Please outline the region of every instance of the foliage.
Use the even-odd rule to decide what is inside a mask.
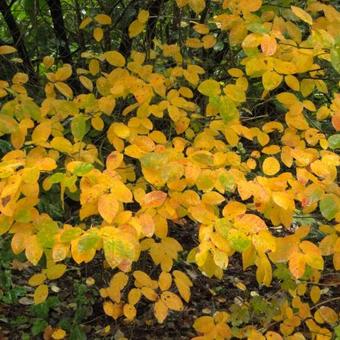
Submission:
[[[46,306],[34,324],[33,335],[46,331],[55,339],[63,339],[74,328],[82,315],[53,328],[48,325],[48,313],[51,308],[51,283],[62,278],[71,266],[103,260],[103,268],[113,274],[108,284],[98,289],[105,314],[115,320],[123,318],[131,323],[138,315],[138,305],[149,303],[157,321],[162,324],[172,312],[181,313],[192,298],[193,281],[180,265],[184,261],[197,265],[203,275],[222,279],[231,259],[240,256],[244,270],[253,269],[261,289],[280,283],[281,295],[268,298],[265,293],[209,316],[198,316],[192,327],[200,334],[195,339],[228,339],[232,337],[255,339],[304,339],[303,331],[315,339],[330,339],[339,332],[339,316],[331,306],[338,298],[322,300],[322,282],[324,270],[340,270],[340,204],[337,170],[339,163],[340,95],[336,91],[340,61],[339,12],[331,5],[316,1],[305,4],[288,1],[264,3],[260,0],[232,1],[175,0],[180,15],[176,42],[166,41],[163,35],[150,37],[149,23],[153,18],[145,5],[130,22],[127,30],[133,51],[105,50],[105,29],[112,24],[112,16],[106,13],[91,13],[80,22],[80,30],[94,37],[77,66],[61,62],[52,56],[45,56],[39,66],[41,76],[39,90],[35,95],[28,75],[21,71],[0,83],[0,234],[10,238],[13,255],[24,254],[29,262],[40,270],[29,278],[28,285],[34,288],[33,299],[36,306]],[[194,222],[198,243],[193,249],[185,249],[187,244],[171,232],[175,225],[185,226]],[[1,45],[0,55],[9,62],[17,62],[16,47]],[[26,293],[19,289],[0,297],[3,302]],[[146,267],[143,257],[153,264]],[[195,17],[186,22],[185,15]],[[248,289],[239,282],[240,289]]]

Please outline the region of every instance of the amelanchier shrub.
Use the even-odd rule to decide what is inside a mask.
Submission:
[[[128,28],[133,47],[130,56],[116,51],[98,52],[106,25],[112,25],[111,17],[103,13],[84,18],[80,28],[93,34],[93,48],[82,54],[86,67],[75,70],[68,64],[55,64],[54,57],[46,56],[43,60],[46,81],[42,85],[43,98],[30,96],[24,85],[30,80],[25,73],[16,73],[13,78],[0,80],[0,137],[11,144],[11,150],[4,154],[0,163],[0,234],[10,234],[13,254],[25,253],[27,260],[40,270],[27,282],[35,288],[34,303],[41,304],[48,298],[50,281],[61,278],[71,262],[80,265],[101,257],[113,275],[108,287],[98,287],[106,314],[114,319],[124,318],[131,321],[138,317],[136,307],[141,300],[151,303],[158,323],[166,322],[169,313],[180,313],[189,301],[193,284],[188,274],[173,267],[183,249],[183,240],[168,235],[173,224],[194,224],[199,244],[183,260],[196,264],[204,276],[220,278],[227,272],[229,259],[239,252],[244,269],[254,270],[259,285],[270,287],[274,276],[281,283],[282,295],[263,307],[263,324],[251,320],[239,327],[233,323],[233,311],[219,311],[214,315],[197,317],[193,326],[199,335],[195,339],[228,339],[232,337],[255,339],[330,339],[339,333],[339,318],[333,302],[339,302],[339,298],[323,299],[319,283],[326,268],[333,272],[340,269],[340,203],[337,170],[339,163],[340,95],[336,92],[340,69],[340,13],[327,2],[310,1],[302,7],[265,3],[261,0],[211,1],[214,11],[206,11],[205,0],[176,0],[179,13],[191,15],[194,19],[181,22],[178,28],[190,33],[188,38],[178,33],[177,42],[165,44],[156,38],[147,53],[141,52],[140,42],[149,19],[148,9],[142,9]],[[57,193],[62,205],[68,200],[68,212],[55,221],[45,208],[44,201],[50,192]],[[210,51],[223,50],[225,41],[230,48],[219,61],[210,60],[209,73],[200,57],[203,53],[208,59]],[[152,273],[143,271],[139,266],[142,253],[154,263]],[[0,46],[1,57],[10,59],[16,55],[15,47]],[[81,94],[74,94],[69,79],[78,79],[82,87]],[[67,336],[63,330],[57,329],[54,338]],[[320,238],[312,238],[313,232],[317,231]],[[240,308],[250,308],[245,302]]]

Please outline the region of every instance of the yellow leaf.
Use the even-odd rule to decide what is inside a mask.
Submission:
[[[183,309],[183,303],[181,299],[175,294],[169,291],[166,291],[161,294],[161,299],[169,309],[176,311],[182,311]]]
[[[205,0],[189,0],[189,5],[193,11],[197,14],[201,13],[205,8],[206,4],[205,5]]]
[[[193,325],[194,328],[197,332],[205,334],[210,333],[215,327],[214,319],[212,317],[208,316],[203,316],[196,319]]]
[[[58,91],[66,97],[68,98],[72,98],[73,96],[73,91],[66,83],[62,82],[57,82],[54,84]]]
[[[189,302],[191,294],[189,285],[186,284],[189,283],[185,281],[181,276],[177,275],[177,277],[175,277],[175,283],[179,293],[183,299],[184,301]]]
[[[64,339],[66,335],[66,333],[63,329],[59,328],[55,330],[54,331],[52,334],[52,338],[56,340]]]
[[[244,11],[254,12],[260,9],[262,5],[262,0],[240,0],[240,4],[239,5],[243,12]]]
[[[270,91],[278,87],[281,83],[283,79],[283,76],[273,71],[266,71],[262,76],[262,80],[263,86],[265,90]]]
[[[160,276],[158,281],[159,287],[162,291],[168,290],[171,286],[172,282],[172,279],[171,274],[170,274],[166,272],[161,272]]]
[[[152,301],[156,301],[158,297],[157,293],[151,288],[149,287],[142,287],[141,290],[142,294],[149,300]]]
[[[273,192],[272,195],[273,201],[279,206],[284,209],[294,208],[294,203],[292,198],[285,192]]]
[[[116,122],[116,123],[111,124],[110,128],[108,132],[109,133],[111,129],[118,137],[124,139],[128,137],[129,137],[130,133],[130,129],[124,123],[120,123]]]
[[[95,16],[94,19],[96,21],[100,24],[103,25],[110,25],[112,22],[111,17],[105,14],[99,14]]]
[[[39,286],[39,285],[43,284],[46,279],[46,275],[42,273],[37,273],[39,274],[33,274],[35,275],[31,276],[28,282],[29,285],[33,287],[35,286]]]
[[[329,307],[325,306],[321,306],[316,312],[315,315],[315,319],[320,323],[326,322],[331,325],[335,325],[338,321],[338,317],[337,312],[333,309]]]
[[[131,38],[133,38],[137,36],[142,32],[144,28],[144,24],[142,23],[138,20],[134,20],[130,25],[128,30],[130,39]]]
[[[304,10],[300,8],[295,6],[291,6],[291,9],[294,14],[300,19],[310,25],[314,24],[313,23],[313,20],[310,14],[305,11]]]
[[[72,74],[72,68],[70,64],[65,64],[57,70],[55,74],[55,81],[63,82],[64,81],[68,79]]]
[[[102,28],[98,27],[96,27],[93,31],[93,38],[98,42],[100,42],[103,38],[104,33]]]
[[[50,266],[49,266],[46,271],[47,278],[50,280],[55,280],[61,277],[62,277],[66,270],[66,265],[62,264],[54,264]]]
[[[116,51],[110,51],[103,54],[108,63],[116,67],[124,67],[124,66],[126,62],[124,56],[120,53]]]
[[[220,85],[217,81],[212,79],[209,79],[204,81],[199,85],[198,90],[199,92],[206,96],[212,97],[217,96],[221,93],[220,86]]]
[[[295,91],[299,91],[300,89],[300,85],[299,81],[295,76],[291,75],[287,75],[286,77],[285,75],[285,82],[291,89]]]
[[[154,314],[158,322],[159,323],[163,323],[166,318],[168,314],[168,308],[166,304],[160,299],[154,304]]]
[[[11,54],[17,51],[13,46],[7,45],[1,45],[0,48],[0,55]]]
[[[39,261],[43,254],[43,250],[40,244],[36,235],[32,235],[27,239],[26,244],[26,249],[25,254],[27,258],[33,265],[37,265]]]
[[[271,56],[275,54],[277,49],[277,43],[275,38],[274,37],[267,34],[262,38],[261,45],[261,49],[264,55],[269,56]]]
[[[167,197],[167,194],[161,191],[152,191],[144,196],[142,203],[143,207],[147,208],[151,208],[160,207],[165,201]]]
[[[111,190],[111,192],[117,200],[121,202],[128,203],[133,201],[133,196],[131,192],[127,186],[120,181],[119,180],[115,180],[113,183]]]
[[[115,197],[115,195],[111,193],[112,194],[107,194],[101,195],[98,201],[98,210],[101,216],[104,220],[110,224],[112,223],[119,210],[119,205],[118,201]]]
[[[290,271],[296,279],[297,279],[303,276],[305,271],[305,267],[306,263],[305,258],[303,254],[298,252],[293,252],[295,253],[291,254],[289,261],[289,269]]]
[[[92,21],[92,19],[93,18],[87,17],[83,19],[79,26],[79,29],[83,29],[87,27]]]
[[[101,117],[97,116],[92,118],[91,119],[91,124],[95,130],[100,131],[102,131],[104,127],[104,122]]]
[[[58,136],[53,139],[50,144],[51,144],[52,148],[61,152],[69,154],[72,153],[73,148],[71,142],[65,138],[64,137],[60,137]]]
[[[140,289],[136,288],[132,288],[134,289],[131,289],[128,295],[128,301],[130,305],[134,305],[139,302],[140,299],[142,294]]]
[[[321,254],[321,250],[318,247],[318,246],[311,242],[305,240],[300,243],[299,246],[302,251],[305,255],[305,260],[307,264],[313,268],[320,270],[322,270],[324,266],[324,262]]]
[[[40,285],[35,289],[34,296],[34,304],[40,304],[42,303],[47,299],[48,295],[48,286],[44,284],[45,285]]]
[[[279,172],[280,168],[280,164],[279,162],[276,158],[272,157],[267,157],[264,161],[262,165],[262,167],[264,174],[269,176],[273,176]]]
[[[270,284],[272,280],[272,268],[270,263],[266,255],[262,255],[255,262],[257,266],[256,274],[256,278],[259,284],[262,284],[268,287]]]
[[[130,321],[132,321],[136,316],[136,314],[137,312],[135,307],[129,304],[125,304],[123,307],[123,312],[125,317]]]
[[[112,317],[115,320],[117,320],[123,313],[122,305],[120,304],[115,303],[115,304],[110,301],[105,301],[103,304],[103,309],[105,314]]]
[[[80,76],[79,79],[81,83],[85,88],[91,92],[93,91],[93,85],[92,81],[88,78],[84,76]]]
[[[119,168],[123,161],[124,155],[118,152],[119,151],[114,151],[107,156],[106,161],[106,168],[112,170]]]
[[[153,287],[152,286],[152,281],[150,277],[150,276],[145,273],[141,271],[134,271],[133,275],[139,286]]]
[[[31,137],[33,143],[39,145],[45,143],[48,139],[52,131],[51,125],[51,121],[47,120],[45,121],[44,121],[37,126],[35,128],[33,132]]]
[[[149,12],[146,10],[141,10],[138,15],[137,20],[141,22],[143,24],[144,24],[148,21],[149,17]]]
[[[189,3],[189,0],[176,0],[176,2],[177,6],[181,8],[185,6]]]
[[[317,303],[320,300],[321,292],[320,288],[316,285],[313,285],[310,291],[310,296],[313,303]]]

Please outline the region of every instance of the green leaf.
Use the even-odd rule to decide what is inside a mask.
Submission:
[[[80,236],[82,232],[82,229],[78,227],[74,227],[74,228],[66,230],[61,234],[60,239],[62,242],[69,243],[73,240]]]
[[[228,239],[232,248],[239,252],[243,252],[244,251],[250,246],[251,242],[251,240],[242,232],[238,230],[234,229],[232,229],[231,232],[228,233]]]
[[[85,252],[96,247],[97,244],[100,239],[98,235],[94,233],[90,233],[85,235],[79,240],[78,246],[78,250],[81,252]]]
[[[267,33],[270,31],[265,27],[264,27],[262,23],[258,22],[253,22],[249,24],[248,23],[247,28],[248,30],[254,33]]]
[[[340,73],[340,45],[339,43],[335,45],[331,48],[330,54],[331,58],[331,63],[335,70],[339,73]]]
[[[54,244],[54,237],[55,235],[58,231],[58,226],[56,222],[52,220],[46,220],[44,221],[38,221],[40,222],[36,224],[37,229],[39,230],[37,234],[37,237],[41,246],[44,248],[52,248]]]
[[[212,104],[219,112],[224,122],[226,123],[239,117],[239,113],[237,109],[236,105],[231,99],[226,96],[223,96],[219,97],[210,97],[209,99],[210,104]]]
[[[88,131],[87,120],[87,118],[86,117],[82,115],[77,115],[79,116],[74,117],[71,123],[71,131],[76,141],[81,141]]]
[[[74,174],[75,175],[80,177],[84,175],[93,169],[94,167],[91,163],[87,163],[83,162],[77,166],[74,170],[73,172]]]
[[[329,221],[332,220],[339,211],[339,203],[337,197],[333,194],[328,194],[321,200],[319,205],[322,216]]]
[[[329,147],[333,150],[338,149],[340,148],[340,134],[336,134],[331,136],[328,138]]]

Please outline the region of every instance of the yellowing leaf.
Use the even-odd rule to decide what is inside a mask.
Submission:
[[[287,75],[286,77],[285,75],[285,81],[288,86],[293,90],[295,91],[299,91],[300,89],[300,85],[299,81],[295,76],[291,75]]]
[[[166,272],[161,272],[160,276],[158,281],[159,287],[162,291],[168,290],[171,286],[172,282],[172,279],[171,274],[170,274]]]
[[[103,25],[110,25],[112,22],[111,17],[105,14],[99,14],[95,16],[94,19],[96,21],[100,24]]]
[[[141,271],[134,271],[133,275],[135,279],[140,286],[152,287],[152,281],[150,277],[145,273]]]
[[[34,296],[34,304],[39,304],[44,303],[48,296],[48,286],[46,285],[40,285],[35,289]]]
[[[110,193],[112,194],[107,194],[101,195],[98,201],[98,210],[101,216],[104,220],[110,224],[112,223],[119,210],[119,204],[114,194]]]
[[[0,55],[11,54],[17,51],[13,46],[7,45],[1,45],[0,48]]]
[[[124,56],[120,53],[116,51],[110,51],[103,54],[108,63],[114,66],[119,67],[124,67],[126,61],[125,60]]]
[[[138,14],[137,20],[141,22],[143,24],[144,24],[148,21],[149,17],[149,12],[146,10],[141,10]]]
[[[142,294],[140,289],[136,288],[132,288],[134,289],[131,289],[128,295],[128,301],[130,305],[134,305],[139,302],[140,299]]]
[[[36,235],[33,235],[29,237],[26,242],[26,249],[25,254],[27,258],[32,264],[37,265],[39,261],[43,254],[43,250],[40,244]]]
[[[68,98],[72,98],[73,96],[73,91],[70,86],[63,82],[57,82],[54,84],[58,91],[66,97]]]
[[[261,49],[264,55],[269,56],[271,56],[275,54],[277,49],[277,44],[276,39],[272,36],[266,34],[262,39],[261,44]]]
[[[193,11],[197,14],[201,13],[205,8],[206,4],[205,5],[205,0],[189,0],[189,5]]]
[[[65,330],[64,330],[60,328],[59,328],[55,330],[54,330],[52,334],[52,338],[56,340],[64,339],[66,335],[66,334]]]
[[[275,158],[273,157],[269,157],[265,159],[262,165],[263,173],[269,176],[273,176],[279,172],[280,168],[280,164],[278,160]]]
[[[161,206],[165,201],[167,197],[167,195],[165,192],[159,191],[152,191],[144,196],[142,203],[143,207],[152,208]]]
[[[176,311],[182,311],[183,309],[183,303],[181,299],[175,294],[169,291],[166,291],[161,294],[161,299],[169,309]]]
[[[313,20],[310,14],[305,11],[304,10],[300,8],[295,6],[291,6],[291,9],[294,14],[300,19],[310,25],[314,24],[313,23]]]
[[[137,36],[142,32],[144,28],[144,24],[142,23],[138,20],[134,20],[130,25],[128,30],[130,39],[131,38],[133,38]]]
[[[244,11],[254,12],[260,9],[262,5],[262,0],[240,0],[240,5],[239,5],[243,12]]]
[[[163,323],[166,318],[168,314],[168,308],[166,304],[160,299],[154,304],[154,314],[158,322],[159,323]]]
[[[158,297],[157,293],[152,288],[148,287],[142,287],[141,290],[142,294],[149,300],[152,301],[156,301]]]
[[[305,258],[303,254],[298,252],[293,252],[295,253],[291,254],[289,261],[289,269],[290,271],[296,279],[302,277],[305,271],[305,267],[306,263]]]
[[[81,83],[88,91],[92,92],[93,90],[93,85],[92,81],[88,78],[84,76],[80,76],[79,79]]]
[[[136,316],[137,312],[135,307],[129,304],[125,304],[123,307],[123,312],[125,317],[130,321],[132,321]]]
[[[87,17],[83,19],[79,26],[80,29],[84,29],[85,28],[92,22],[92,18],[88,17]]]
[[[102,28],[98,27],[96,27],[93,32],[93,38],[98,42],[100,42],[103,38],[104,33]]]
[[[46,275],[42,273],[37,273],[39,274],[33,274],[35,275],[31,276],[28,282],[29,285],[33,287],[35,286],[39,286],[39,285],[43,284],[46,279]]]
[[[212,79],[209,79],[204,81],[199,85],[198,90],[199,92],[206,96],[212,97],[217,96],[221,93],[220,86],[220,84],[216,81]]]
[[[198,318],[197,318],[194,323],[193,326],[197,332],[205,334],[210,333],[215,327],[214,319],[212,317],[208,316],[203,316]]]
[[[320,300],[321,292],[320,288],[316,285],[313,285],[310,291],[310,296],[313,303],[317,303]]]
[[[54,264],[50,266],[49,266],[46,271],[46,275],[49,280],[55,280],[61,277],[62,277],[66,270],[66,265],[62,264]]]
[[[265,90],[270,91],[278,87],[281,83],[283,79],[283,76],[278,74],[277,72],[271,71],[266,71],[262,76],[262,80],[263,86]]]

